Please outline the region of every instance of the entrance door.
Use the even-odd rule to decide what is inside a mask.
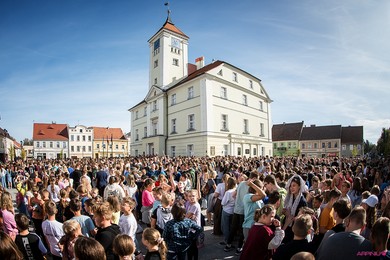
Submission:
[[[154,155],[154,144],[153,143],[149,143],[147,149],[148,156],[149,155]]]

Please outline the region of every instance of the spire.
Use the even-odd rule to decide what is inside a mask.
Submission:
[[[171,18],[170,14],[171,16],[171,10],[169,8],[169,2],[167,2],[163,5],[167,6],[167,18],[166,22],[168,22],[172,24],[173,24]]]

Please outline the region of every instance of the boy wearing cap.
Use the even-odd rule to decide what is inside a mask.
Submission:
[[[366,226],[364,230],[362,231],[361,235],[365,237],[366,239],[370,239],[371,230],[376,220],[377,214],[376,210],[376,206],[378,203],[378,197],[375,195],[370,195],[367,199],[363,199],[361,205],[365,210],[366,212]]]

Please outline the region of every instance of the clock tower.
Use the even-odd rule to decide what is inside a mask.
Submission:
[[[150,50],[149,73],[149,90],[152,86],[156,86],[163,88],[173,82],[183,77],[188,75],[188,70],[187,66],[188,62],[188,41],[189,37],[186,35],[171,22],[170,13],[168,10],[168,16],[164,24],[148,41]]]

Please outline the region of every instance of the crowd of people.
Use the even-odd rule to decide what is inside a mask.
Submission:
[[[234,249],[236,255],[243,259],[389,259],[388,240],[390,229],[390,158],[336,158],[258,157],[249,158],[228,156],[206,157],[189,157],[145,156],[127,158],[35,160],[8,162],[0,165],[0,175],[2,182],[0,191],[1,259],[44,259],[49,256],[53,259],[180,259],[196,259],[205,242],[204,226],[208,225],[220,240],[221,250],[228,252]],[[14,188],[18,191],[14,199],[9,191]],[[136,235],[142,233],[140,242]],[[12,203],[16,199],[16,210]]]

